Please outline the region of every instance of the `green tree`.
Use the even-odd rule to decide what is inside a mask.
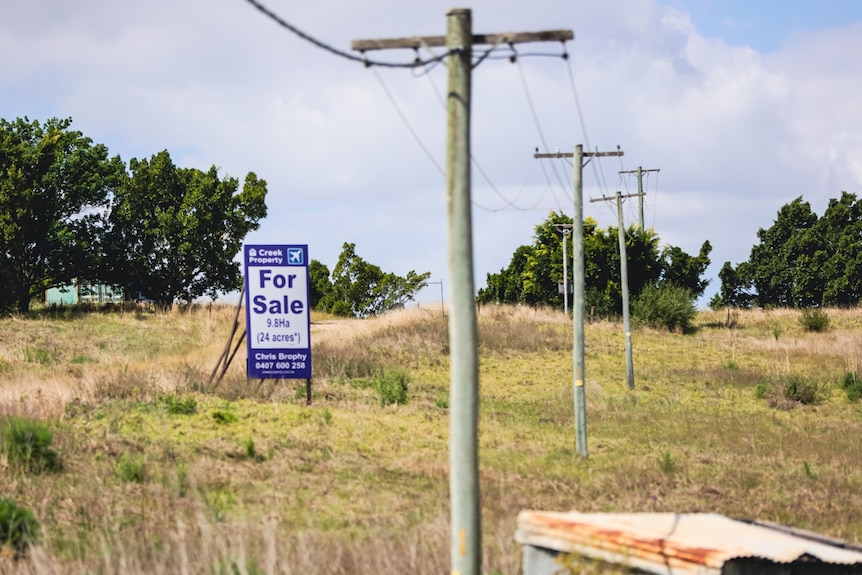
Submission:
[[[800,251],[807,243],[800,236],[800,231],[812,229],[818,218],[812,211],[810,204],[799,197],[781,208],[773,225],[767,229],[759,229],[757,235],[760,242],[752,248],[749,259],[749,266],[743,269],[748,276],[742,278],[753,286],[757,303],[762,306],[794,307],[794,274],[798,275],[805,267],[810,265],[810,255]]]
[[[365,261],[356,254],[354,243],[344,243],[342,252],[332,274],[331,290],[320,300],[317,309],[339,315],[353,317],[367,317],[380,314],[386,311],[400,307],[414,298],[416,293],[427,285],[430,272],[419,274],[412,270],[404,277],[382,271],[380,267]]]
[[[107,252],[110,256],[109,277],[127,291],[165,306],[177,301],[190,302],[204,294],[215,298],[218,293],[239,289],[242,281],[239,263],[234,261],[246,235],[259,227],[259,221],[266,216],[266,182],[252,173],[247,174],[241,192],[237,178],[220,178],[215,165],[205,172],[175,166],[166,150],[147,160],[131,159],[129,166],[131,174],[114,195],[111,208]]]
[[[517,248],[508,267],[495,274],[488,274],[485,288],[479,290],[476,300],[482,303],[512,303],[539,304],[562,307],[563,300],[557,285],[562,281],[563,257],[561,227],[572,224],[572,218],[552,211],[547,220],[535,227],[534,244]],[[697,257],[690,256],[678,248],[670,248],[659,252],[659,239],[653,230],[645,230],[632,226],[625,231],[630,293],[637,296],[646,286],[657,286],[663,282],[678,284],[696,295],[700,295],[707,283],[700,278],[709,263],[708,255],[712,247],[706,242]],[[601,315],[621,313],[622,297],[620,279],[619,237],[617,227],[599,228],[594,220],[589,218],[584,221],[583,231],[585,259],[585,305]],[[567,264],[568,280],[572,279],[572,266]],[[571,263],[573,255],[570,247],[567,255]]]
[[[831,200],[823,216],[819,218],[812,211],[809,203],[799,197],[781,208],[772,226],[758,231],[759,243],[752,247],[749,260],[734,267],[727,261],[719,274],[722,284],[720,293],[711,303],[714,307],[724,305],[748,305],[811,308],[830,305],[849,306],[858,304],[862,296],[862,212],[862,204],[854,195],[843,191],[840,198]]]
[[[478,303],[516,303],[521,301],[521,293],[522,289],[521,278],[528,261],[532,258],[533,246],[519,246],[515,251],[507,268],[501,269],[499,273],[487,275],[487,286],[479,290],[477,298]]]
[[[723,307],[727,306],[739,308],[749,308],[752,304],[753,298],[749,292],[750,286],[748,282],[742,279],[749,276],[745,269],[748,264],[743,264],[736,268],[729,262],[725,262],[718,275],[720,282],[720,289],[718,293],[714,295],[709,304],[712,309],[717,310]]]
[[[330,272],[327,266],[316,260],[312,259],[309,263],[308,270],[310,295],[309,293],[310,307],[313,309],[317,309],[320,303],[329,293],[332,289],[332,284],[330,280]]]
[[[832,199],[823,215],[818,221],[813,230],[814,234],[823,240],[824,245],[817,254],[813,263],[819,271],[819,277],[827,279],[822,291],[822,306],[852,306],[858,304],[862,296],[862,238],[862,200],[858,200],[854,194],[842,192],[840,199]]]
[[[532,305],[558,300],[562,301],[559,291],[559,282],[563,281],[563,260],[562,237],[563,230],[572,226],[572,219],[560,213],[551,212],[547,219],[535,227],[534,236],[534,243],[529,250],[522,252],[525,256],[524,265],[520,272],[521,286],[518,301]],[[571,272],[568,268],[568,281],[572,278]],[[571,258],[572,252],[570,244],[568,253]]]
[[[674,285],[687,290],[696,298],[702,295],[710,282],[710,279],[702,279],[710,262],[709,255],[712,251],[712,247],[709,241],[704,241],[697,256],[691,256],[678,247],[668,246],[662,251],[662,258],[664,262],[664,268],[662,274],[662,282]]]
[[[4,270],[0,275],[0,287],[7,288],[12,296],[0,299],[0,305],[7,308],[12,304],[20,312],[28,312],[31,299],[42,294],[46,288],[70,282],[73,277],[96,281],[104,214],[109,194],[122,180],[125,168],[119,156],[109,158],[107,148],[70,129],[71,119],[51,119],[42,124],[25,118],[10,122],[0,118],[0,261]]]

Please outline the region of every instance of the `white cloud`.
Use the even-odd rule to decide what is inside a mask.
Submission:
[[[4,73],[0,79],[0,101],[6,118],[72,116],[75,127],[127,159],[169,150],[176,161],[203,169],[213,164],[237,178],[252,170],[269,183],[270,215],[251,241],[309,243],[313,257],[333,267],[343,242],[355,242],[360,256],[398,274],[413,269],[446,279],[444,179],[411,136],[371,71],[313,47],[291,35],[240,0],[171,2],[134,0],[118,3],[37,0],[7,8],[0,26]],[[657,188],[647,187],[647,224],[654,224],[663,241],[695,253],[706,238],[714,245],[712,275],[725,260],[745,261],[759,227],[769,227],[781,205],[803,194],[819,213],[842,190],[859,194],[862,174],[862,111],[855,97],[862,82],[862,28],[858,25],[794,35],[769,55],[701,36],[686,12],[649,0],[579,3],[539,0],[531,3],[476,1],[473,10],[474,32],[571,28],[577,37],[568,49],[590,145],[605,150],[623,148],[623,161],[607,159],[584,171],[587,198],[634,184],[617,176],[619,169],[661,168]],[[523,74],[548,147],[568,151],[583,138],[566,65],[560,58],[521,58],[517,67],[504,60],[485,60],[473,76],[473,154],[501,194],[526,211],[474,211],[476,283],[507,265],[515,247],[531,241],[532,229],[552,209],[568,208],[570,176],[567,164],[540,164],[531,154],[542,143],[520,78]],[[418,5],[383,1],[302,3],[270,0],[270,8],[308,32],[348,51],[351,39],[444,34],[446,3],[436,0]],[[404,70],[379,70],[400,109],[438,163],[445,165],[445,115],[430,79]],[[474,168],[474,200],[496,210],[508,206]],[[615,222],[615,211],[590,203],[584,210],[606,224]],[[518,46],[519,52],[559,53],[558,44]],[[412,58],[411,52],[370,53],[370,57],[403,61]],[[442,66],[430,73],[438,89],[445,92],[446,73]],[[543,165],[556,191],[549,193]]]

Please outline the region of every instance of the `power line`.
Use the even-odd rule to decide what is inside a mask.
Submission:
[[[540,123],[538,117],[526,80],[522,67],[515,59],[514,62],[518,70],[521,81],[532,117],[537,130],[545,152],[548,153],[549,149]],[[561,189],[566,190],[565,186],[554,164],[551,164],[552,169],[556,178],[560,185]]]
[[[507,205],[503,208],[491,208],[472,200],[471,201],[474,206],[484,211],[490,212],[513,211],[531,211],[535,209],[545,196],[540,197],[532,206],[525,208],[520,207],[514,203],[526,188],[529,175],[532,171],[532,165],[524,182],[514,200],[510,200],[502,194],[490,178],[480,163],[471,155],[471,160],[483,178],[489,186]],[[372,70],[376,78],[387,97],[405,126],[428,159],[440,174],[445,176],[445,171],[430,151],[403,111],[389,88],[377,70]],[[432,76],[428,73],[428,78],[442,103],[442,97],[437,89]],[[559,207],[559,202],[554,198]]]
[[[567,55],[563,58],[566,62],[569,82],[574,103],[578,116],[585,144],[586,150],[591,148],[589,139],[577,89],[575,80],[573,67],[571,59]],[[592,168],[597,184],[602,190],[604,195],[608,193],[608,188],[602,167],[600,157],[596,162],[592,162]],[[595,151],[599,150],[596,146]]]
[[[436,160],[412,126],[398,105],[394,97],[384,82],[382,78],[376,70],[372,69],[376,78],[380,84],[390,102],[417,143],[421,148],[425,154],[441,175],[445,176],[445,171]]]
[[[271,19],[283,28],[289,31],[304,40],[318,47],[335,55],[351,61],[361,63],[366,66],[377,66],[395,68],[418,68],[438,63],[448,57],[453,51],[449,51],[430,60],[423,60],[417,59],[409,63],[398,63],[369,60],[363,56],[359,56],[340,50],[321,41],[304,32],[297,27],[289,23],[256,0],[245,0],[259,11]]]
[[[527,182],[530,173],[532,173],[532,163],[529,170],[528,175],[514,199],[510,200],[501,193],[487,174],[478,160],[471,152],[470,157],[472,162],[491,189],[511,208],[516,211],[529,211],[534,209],[541,202],[541,198],[529,208],[521,208],[514,203],[526,188]],[[439,103],[444,110],[446,109],[446,104],[440,91],[431,74],[425,74],[428,78],[430,83]],[[480,205],[473,201],[474,205],[486,211],[493,212],[507,211],[506,208],[497,209],[489,208]],[[430,52],[433,56],[433,50],[428,46],[423,46]],[[474,69],[479,62],[473,64]],[[492,47],[489,52],[494,49]],[[556,202],[556,195],[554,197]],[[478,61],[481,62],[482,58]]]
[[[337,56],[371,67],[407,68],[412,69],[425,68],[420,75],[426,75],[430,78],[430,71],[456,50],[450,50],[425,60],[417,57],[412,63],[397,63],[371,60],[364,56],[358,56],[338,49],[312,36],[284,19],[256,0],[246,0],[250,5],[285,29],[317,47]],[[568,60],[568,55],[564,48],[563,54],[532,52],[519,54],[515,50],[509,34],[485,35],[481,39],[493,43],[491,47],[474,62],[473,67],[478,66],[484,59],[508,59],[515,64],[520,57],[561,57]],[[437,161],[409,121],[380,75],[375,70],[375,77],[380,84],[390,102],[415,141],[438,172],[445,176],[445,170]],[[508,208],[520,211],[528,211],[534,209],[541,200],[529,208],[521,208],[502,194],[490,178],[480,163],[471,154],[471,160],[482,177],[493,191],[506,203]],[[519,65],[519,71],[530,108],[543,144],[547,151],[547,146],[523,72]],[[417,38],[414,48],[418,52],[420,46],[430,50],[430,46],[438,43],[436,38]],[[363,45],[354,43],[354,49],[360,50],[364,54],[365,50],[389,48],[378,41],[372,44]],[[511,53],[498,56],[491,55],[502,42]],[[552,170],[564,193],[566,189],[557,170],[552,163]],[[557,206],[561,209],[553,187],[548,180],[552,195]],[[489,208],[473,202],[476,207],[488,211],[503,211]],[[536,33],[536,39],[545,39],[547,33]],[[518,195],[522,193],[526,186],[524,185]],[[565,46],[565,36],[561,43]]]
[[[459,50],[454,49],[426,60],[417,57],[413,62],[400,63],[371,60],[364,56],[364,51],[393,48],[412,48],[418,53],[420,46],[430,50],[430,46],[445,46],[445,37],[418,37],[406,42],[404,38],[391,41],[382,41],[378,40],[353,42],[353,48],[361,52],[363,56],[358,56],[338,49],[310,35],[281,17],[257,0],[246,0],[250,5],[285,29],[313,45],[330,53],[348,60],[360,63],[367,67],[381,67],[414,69],[425,68],[419,75],[427,75],[431,78],[430,71],[448,57]],[[475,35],[475,43],[487,43],[492,45],[471,65],[475,68],[485,59],[508,59],[515,63],[519,57],[561,57],[568,60],[568,55],[564,47],[563,53],[545,53],[539,52],[517,53],[514,48],[514,42],[546,41],[553,40],[560,41],[565,48],[565,41],[574,38],[570,31],[548,31],[535,33],[513,33]],[[445,171],[432,155],[397,103],[394,97],[380,76],[375,72],[376,77],[390,102],[414,139],[437,170],[445,176]],[[489,186],[510,208],[520,211],[528,211],[534,209],[538,202],[529,208],[521,208],[505,197],[498,189],[478,161],[471,156],[471,161]],[[545,148],[544,139],[523,74],[521,74],[528,100]],[[491,54],[501,46],[512,53],[497,56]],[[556,177],[565,193],[566,188],[556,170],[552,165]],[[475,206],[487,211],[504,211],[485,207],[473,202]],[[551,185],[551,192],[558,206],[559,202]],[[518,195],[524,191],[525,183]]]

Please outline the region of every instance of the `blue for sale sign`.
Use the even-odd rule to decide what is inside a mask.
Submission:
[[[246,245],[244,249],[246,288],[246,309],[248,361],[248,377],[257,379],[276,378],[311,378],[311,354],[308,265],[308,245]]]

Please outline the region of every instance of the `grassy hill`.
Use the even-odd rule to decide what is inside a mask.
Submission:
[[[22,559],[0,558],[0,571],[20,574],[141,573],[279,574],[284,573],[439,573],[448,571],[448,321],[439,310],[413,309],[362,322],[313,316],[314,376],[312,406],[305,405],[304,381],[246,381],[244,346],[218,386],[208,380],[226,341],[235,310],[214,306],[162,313],[140,310],[105,312],[45,311],[0,320],[0,422],[6,447],[0,449],[0,494],[30,511],[41,526],[40,542]],[[862,409],[841,386],[862,368],[862,310],[829,310],[830,328],[824,333],[805,332],[795,311],[700,312],[695,332],[687,335],[640,329],[633,334],[635,389],[628,391],[622,325],[608,321],[586,326],[586,379],[589,459],[576,455],[573,416],[571,325],[560,313],[526,308],[483,308],[480,312],[480,442],[484,572],[519,573],[520,549],[514,542],[515,517],[521,509],[600,511],[705,511],[794,525],[858,543],[862,540]],[[10,449],[10,429],[39,425],[51,432],[54,463],[43,470],[23,462]]]

